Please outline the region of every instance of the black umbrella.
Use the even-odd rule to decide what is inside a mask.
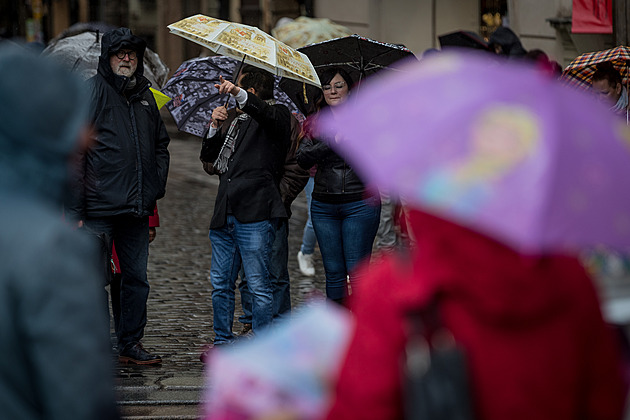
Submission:
[[[480,36],[473,32],[461,30],[439,36],[438,38],[442,49],[450,47],[459,47],[477,49],[485,51],[490,51],[488,43]]]
[[[354,34],[349,36],[333,39],[297,49],[308,56],[318,73],[329,67],[340,67],[347,71],[355,82],[359,82],[366,77],[383,70],[396,70],[397,62],[407,58],[415,57],[411,51],[404,46],[380,42]],[[317,110],[316,105],[323,95],[321,89],[283,78],[280,83],[280,87],[292,100],[304,115],[309,115]]]
[[[354,34],[349,36],[326,41],[297,49],[308,56],[317,71],[330,67],[342,67],[348,72],[355,82],[360,81],[367,76],[384,69],[394,70],[394,63],[409,57],[415,57],[411,51],[404,46],[380,42]]]

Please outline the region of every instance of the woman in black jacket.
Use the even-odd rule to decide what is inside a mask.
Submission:
[[[368,196],[363,182],[345,160],[331,149],[327,143],[315,138],[305,137],[298,151],[297,158],[298,164],[306,170],[317,164],[311,207],[312,224],[319,244],[326,276],[326,292],[328,298],[339,303],[343,303],[348,294],[347,281],[349,275],[351,287],[355,287],[358,280],[354,269],[358,263],[369,259],[380,219],[380,199],[378,195]],[[335,107],[346,100],[352,85],[352,79],[342,68],[329,68],[320,75],[324,97],[323,107]]]

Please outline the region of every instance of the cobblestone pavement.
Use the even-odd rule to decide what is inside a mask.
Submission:
[[[116,370],[121,408],[127,418],[195,418],[204,380],[204,368],[198,357],[204,345],[213,340],[211,290],[209,276],[211,255],[208,229],[219,177],[206,175],[199,160],[200,138],[179,134],[168,114],[163,114],[171,137],[171,162],[166,196],[158,202],[160,221],[156,239],[150,246],[148,276],[151,287],[148,306],[148,322],[143,343],[146,348],[162,356],[163,364],[159,367],[118,366]],[[325,282],[319,252],[315,252],[316,277],[302,276],[297,265],[296,256],[300,246],[303,228],[307,217],[305,196],[303,192],[293,204],[293,215],[290,221],[289,264],[293,307],[299,307],[313,290],[324,291]],[[241,314],[238,291],[234,331],[239,332],[240,326],[236,319]]]

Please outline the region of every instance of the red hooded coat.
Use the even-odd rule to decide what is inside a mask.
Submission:
[[[411,226],[419,244],[410,262],[387,260],[373,266],[350,303],[357,325],[336,388],[336,398],[327,419],[402,419],[400,363],[407,337],[405,328],[409,311],[421,307],[439,293],[442,321],[466,351],[476,419],[505,420],[621,419],[625,397],[617,348],[611,332],[602,319],[597,296],[591,281],[576,258],[559,255],[525,257],[487,237],[425,213],[411,212]]]

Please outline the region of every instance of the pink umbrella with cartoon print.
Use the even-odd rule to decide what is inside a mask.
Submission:
[[[500,62],[472,53],[444,53],[405,67],[407,71],[367,81],[355,98],[321,119],[320,130],[336,140],[333,144],[363,176],[368,183],[396,194],[405,202],[484,233],[528,255],[551,251],[575,250],[600,244],[619,249],[630,248],[630,194],[621,194],[630,178],[630,135],[625,125],[588,93],[576,91],[523,64],[506,61]]]

